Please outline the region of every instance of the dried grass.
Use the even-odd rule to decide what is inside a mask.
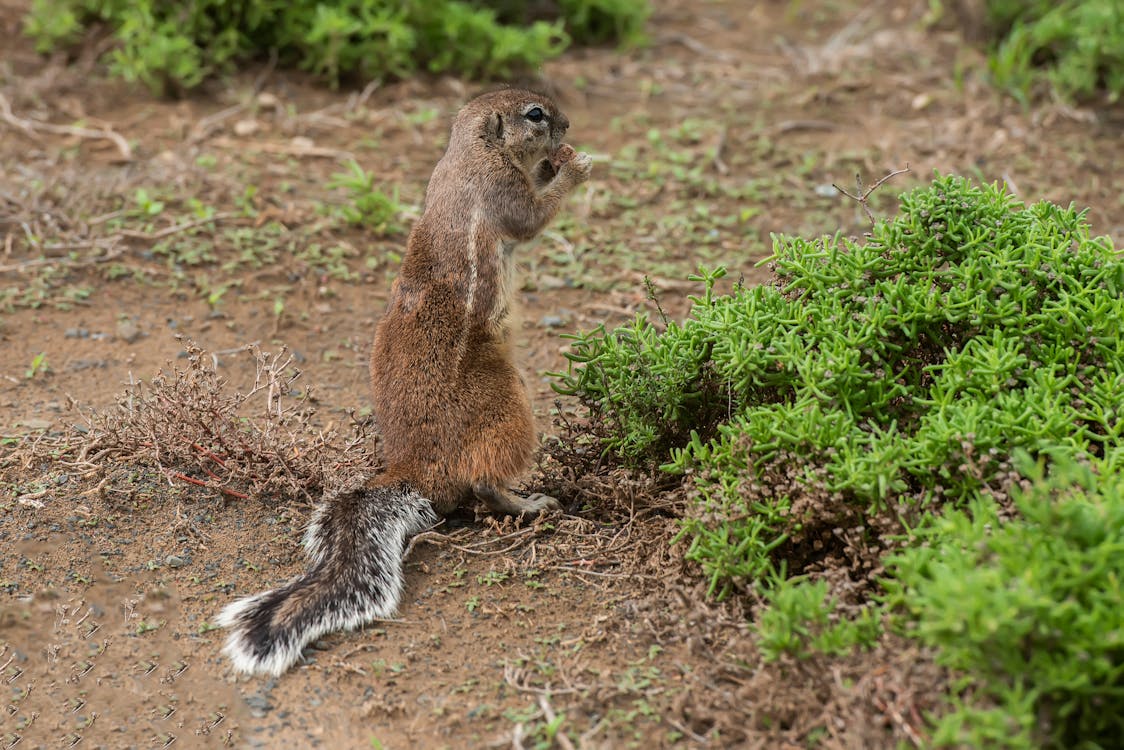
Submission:
[[[367,423],[352,416],[346,426],[317,427],[310,390],[296,391],[295,384],[301,375],[284,347],[274,355],[252,344],[244,347],[254,360],[255,377],[249,389],[237,390],[217,370],[217,358],[190,341],[185,341],[186,367],[169,365],[147,381],[132,381],[118,397],[116,407],[105,411],[77,409],[85,425],[23,442],[7,456],[0,457],[0,470],[27,469],[41,462],[87,479],[108,478],[121,466],[155,468],[171,482],[183,482],[211,489],[230,499],[301,498],[309,500],[357,475],[378,467],[374,438]]]

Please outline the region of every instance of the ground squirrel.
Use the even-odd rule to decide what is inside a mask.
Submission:
[[[513,358],[510,322],[514,299],[512,251],[517,242],[534,239],[557,213],[566,197],[590,176],[592,158],[561,142],[569,121],[550,97],[511,88],[472,99],[455,117],[447,150],[433,172],[426,191],[424,213],[412,229],[386,313],[376,329],[370,365],[375,417],[386,467],[378,477],[326,497],[314,511],[303,542],[311,564],[306,572],[279,588],[231,603],[217,621],[232,630],[224,649],[239,671],[280,674],[298,660],[305,645],[327,632],[354,628],[395,613],[403,585],[402,554],[407,538],[436,524],[438,517],[477,497],[500,514],[529,515],[561,507],[556,499],[538,493],[522,499],[507,488],[529,469],[537,443],[528,393]]]

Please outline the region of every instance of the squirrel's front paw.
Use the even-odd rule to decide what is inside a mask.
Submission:
[[[583,153],[577,153],[574,157],[563,165],[562,169],[568,173],[574,185],[582,184],[589,179],[592,169],[592,158],[589,154]]]
[[[564,173],[573,185],[581,184],[590,178],[592,167],[592,158],[589,154],[578,152],[569,144],[561,144],[549,157],[551,163],[560,173]]]
[[[571,165],[580,176],[582,183],[590,177],[592,169],[592,156],[586,153],[579,153],[566,165]]]

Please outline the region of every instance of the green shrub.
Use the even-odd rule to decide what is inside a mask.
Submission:
[[[533,67],[560,53],[570,41],[637,41],[648,13],[648,0],[564,0],[553,18],[533,20],[517,27],[503,23],[493,4],[508,18],[525,12],[528,0],[472,0],[353,0],[276,2],[272,0],[196,0],[188,4],[163,0],[33,0],[24,25],[41,51],[74,44],[88,26],[101,23],[112,29],[118,44],[107,54],[111,70],[126,79],[142,81],[156,91],[174,92],[192,88],[210,76],[228,71],[239,61],[276,52],[279,62],[311,71],[335,84],[341,77],[404,76],[423,68],[433,72],[452,71],[465,76],[498,76]]]
[[[1124,92],[1124,0],[986,0],[987,19],[998,40],[991,56],[991,70],[997,82],[1024,98],[1036,79],[1045,78],[1064,96],[1090,96],[1104,89],[1113,102]]]
[[[729,593],[769,574],[778,556],[802,573],[796,554],[834,528],[864,525],[874,513],[896,513],[906,521],[936,503],[969,500],[984,491],[1000,494],[1017,478],[1009,457],[1019,447],[1038,455],[1103,458],[1107,471],[1124,468],[1120,411],[1124,398],[1124,265],[1107,238],[1091,238],[1083,213],[1044,202],[1025,207],[998,187],[977,187],[958,177],[939,177],[932,185],[904,194],[898,217],[876,225],[865,243],[839,237],[774,240],[775,282],[721,296],[712,292],[718,273],[702,273],[707,289],[683,324],[671,323],[663,334],[643,319],[611,333],[602,328],[573,338],[570,369],[555,386],[587,403],[608,452],[633,465],[663,464],[668,471],[692,474],[700,496],[697,507],[683,523],[689,558],[702,565],[714,592]]]
[[[849,653],[857,644],[870,648],[882,633],[879,617],[874,608],[864,608],[858,617],[846,618],[836,615],[837,601],[828,597],[828,583],[822,580],[814,582],[780,577],[764,594],[768,607],[762,611],[755,628],[758,647],[766,660],[773,661],[783,653],[799,658],[806,658],[815,652],[836,655]]]
[[[941,662],[965,674],[976,697],[942,718],[932,739],[937,746],[1013,748],[1116,748],[1124,733],[1124,478],[1118,471],[1095,475],[1090,468],[1064,464],[1048,478],[1039,477],[1027,492],[1016,493],[1020,516],[1008,521],[993,499],[976,498],[965,511],[951,511],[917,532],[920,545],[902,551],[888,560],[888,600],[909,614],[907,631],[927,644],[938,647]]]

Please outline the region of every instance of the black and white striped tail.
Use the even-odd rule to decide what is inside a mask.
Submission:
[[[405,543],[412,536],[433,526],[438,520],[429,501],[401,481],[387,486],[346,490],[326,498],[315,510],[303,541],[312,565],[306,572],[278,588],[231,603],[215,618],[218,624],[232,629],[224,648],[237,671],[278,675],[298,661],[305,645],[330,632],[353,629],[395,613],[403,587],[403,555]]]

